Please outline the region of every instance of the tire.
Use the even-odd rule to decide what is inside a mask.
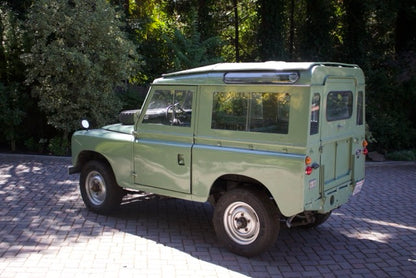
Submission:
[[[136,113],[140,111],[141,110],[124,110],[126,111],[121,111],[119,115],[119,120],[121,124],[126,125],[133,125],[134,123],[134,116]]]
[[[84,167],[82,168],[80,176],[80,190],[82,198],[87,208],[97,213],[106,215],[111,213],[119,207],[124,194],[122,188],[118,186],[115,180],[114,175],[110,167],[106,164],[100,161],[94,161],[94,160],[86,163]]]
[[[278,210],[275,204],[264,193],[248,189],[238,188],[227,192],[219,199],[214,210],[213,221],[214,228],[218,238],[230,251],[236,254],[247,257],[255,256],[263,252],[275,242],[279,233],[280,225]]]

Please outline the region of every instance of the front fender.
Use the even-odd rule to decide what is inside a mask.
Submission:
[[[80,172],[84,164],[91,159],[105,159],[113,170],[117,183],[122,187],[129,187],[132,183],[133,159],[133,135],[126,133],[122,133],[101,129],[97,129],[95,130],[87,130],[75,132],[71,139],[72,159],[73,166],[69,168],[69,172],[72,173]]]

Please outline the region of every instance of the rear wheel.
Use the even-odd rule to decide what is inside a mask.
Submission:
[[[239,255],[250,257],[257,255],[264,251],[276,241],[280,229],[279,215],[276,207],[272,201],[264,193],[252,190],[239,188],[227,192],[219,199],[216,205],[213,218],[214,227],[218,238],[230,251]]]
[[[124,194],[122,188],[119,187],[116,182],[113,174],[111,168],[101,161],[89,161],[82,169],[80,177],[80,189],[82,198],[86,206],[91,210],[101,214],[108,214],[118,208]]]

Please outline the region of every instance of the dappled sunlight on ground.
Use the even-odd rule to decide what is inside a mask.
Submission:
[[[347,204],[336,210],[326,222],[314,229],[282,228],[278,240],[268,251],[257,257],[250,259],[233,255],[217,242],[211,221],[213,208],[208,204],[161,197],[155,195],[127,196],[119,211],[110,216],[98,215],[87,210],[82,201],[78,187],[78,175],[68,176],[67,169],[71,160],[48,157],[7,157],[0,155],[0,270],[0,277],[45,277],[74,276],[123,277],[146,276],[209,277],[347,277],[416,277],[416,219],[410,211],[414,211],[416,167],[376,167],[367,169],[366,183],[361,193],[353,197]]]

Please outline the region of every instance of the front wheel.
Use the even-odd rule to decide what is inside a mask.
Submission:
[[[80,176],[80,189],[82,198],[88,209],[101,214],[108,214],[118,208],[121,202],[123,195],[123,190],[117,185],[111,168],[106,164],[100,161],[89,161],[82,169]]]
[[[218,238],[231,252],[244,256],[249,257],[257,255],[264,251],[276,241],[280,227],[279,214],[275,205],[264,193],[248,189],[239,188],[227,192],[219,199],[216,205],[213,217],[214,228]]]

